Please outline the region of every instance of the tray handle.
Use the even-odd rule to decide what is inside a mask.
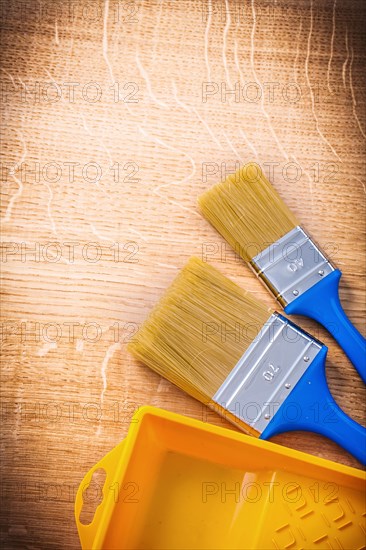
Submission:
[[[87,472],[79,486],[76,494],[74,512],[75,510],[75,518],[82,548],[90,550],[94,548],[94,542],[98,531],[101,525],[101,518],[105,509],[106,499],[107,495],[105,491],[111,484],[115,475],[117,463],[119,462],[123,449],[125,441],[122,441]],[[93,477],[94,472],[101,468],[106,472],[106,477],[102,491],[103,495],[103,499],[96,509],[91,523],[87,524],[80,523],[80,515],[83,505],[83,493],[90,483]]]

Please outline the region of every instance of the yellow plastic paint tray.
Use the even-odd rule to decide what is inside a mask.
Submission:
[[[135,414],[127,438],[90,470],[78,489],[75,507],[76,520],[82,547],[86,549],[170,549],[246,549],[365,549],[365,476],[364,472],[235,432],[151,407],[144,407]],[[105,470],[106,478],[103,488],[103,499],[89,525],[82,525],[79,520],[85,494],[94,473],[99,467]]]

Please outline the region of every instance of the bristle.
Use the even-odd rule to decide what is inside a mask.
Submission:
[[[199,205],[203,214],[247,263],[255,256],[290,231],[299,224],[295,217],[272,186],[256,163],[248,163],[234,174],[229,176],[222,182],[216,185],[199,197]]]
[[[139,331],[134,341],[129,344],[129,350],[151,368],[194,397],[205,403],[212,397],[257,335],[273,312],[214,268],[196,258],[192,258],[180,273]]]

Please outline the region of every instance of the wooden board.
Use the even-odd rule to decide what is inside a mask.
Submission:
[[[365,233],[365,70],[365,4],[359,0],[343,2],[197,1],[87,1],[3,1],[2,219],[2,467],[2,540],[4,548],[77,548],[79,544],[73,516],[74,491],[86,471],[125,436],[134,409],[147,403],[228,427],[223,420],[127,355],[126,343],[191,254],[203,257],[273,307],[275,302],[232,251],[199,214],[195,198],[239,162],[259,161],[290,207],[343,273],[341,293],[345,309],[356,326],[365,333]],[[299,323],[330,346],[327,378],[337,402],[358,421],[365,422],[364,387],[348,360],[320,326],[299,318]],[[357,467],[358,463],[334,444],[312,434],[293,433],[276,438],[276,442]]]

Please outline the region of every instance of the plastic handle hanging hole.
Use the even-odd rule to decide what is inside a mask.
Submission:
[[[96,510],[103,500],[103,489],[107,476],[106,471],[102,468],[98,468],[93,473],[92,480],[83,487],[83,504],[79,518],[80,523],[86,526],[91,524],[94,518]]]

